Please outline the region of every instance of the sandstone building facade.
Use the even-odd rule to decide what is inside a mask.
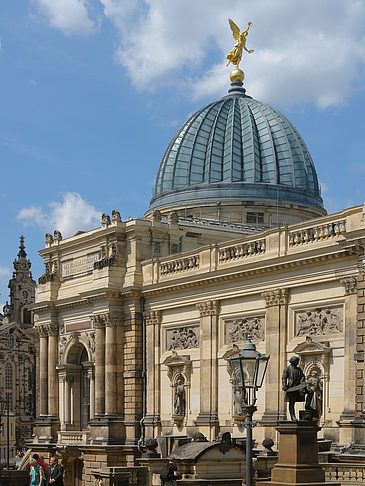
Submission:
[[[226,431],[241,437],[243,416],[239,391],[235,387],[228,359],[250,336],[261,352],[271,355],[265,384],[258,397],[256,438],[275,437],[275,426],[287,415],[280,378],[290,356],[297,354],[307,377],[317,381],[321,397],[321,423],[324,435],[338,444],[365,443],[363,372],[364,362],[363,335],[364,315],[364,261],[365,213],[361,206],[328,216],[323,206],[313,161],[300,135],[284,116],[272,108],[247,96],[241,82],[235,81],[226,97],[203,108],[191,117],[170,142],[159,168],[152,203],[144,218],[122,221],[118,211],[102,216],[101,227],[63,240],[59,231],[46,235],[45,248],[39,251],[45,263],[45,272],[39,280],[37,302],[33,305],[39,336],[39,369],[40,403],[32,449],[46,454],[56,449],[66,465],[66,485],[76,476],[84,485],[94,484],[96,470],[134,464],[139,453],[138,442],[147,437],[184,436],[201,431],[209,440]]]
[[[3,317],[0,327],[0,354],[1,358],[0,381],[0,396],[8,401],[12,426],[10,454],[14,457],[16,447],[25,447],[25,441],[31,439],[33,423],[36,415],[36,382],[35,378],[36,358],[36,352],[33,328],[33,315],[29,306],[35,302],[35,293],[36,283],[33,279],[30,271],[31,263],[27,258],[24,245],[24,238],[21,236],[19,251],[17,257],[13,262],[14,272],[9,282],[10,300],[3,308]],[[2,439],[1,460],[5,459],[5,450],[4,439]],[[6,424],[6,418],[3,418],[3,431],[5,434]]]

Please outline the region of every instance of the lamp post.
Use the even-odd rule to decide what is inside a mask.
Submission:
[[[246,435],[246,486],[253,486],[252,475],[253,477],[252,458],[252,429],[253,425],[252,420],[253,413],[258,409],[255,405],[257,397],[256,398],[257,390],[262,386],[270,356],[267,356],[258,352],[254,343],[251,342],[250,336],[248,336],[248,342],[244,344],[243,349],[238,353],[229,358],[231,363],[233,378],[235,381],[235,387],[243,389],[243,409],[246,415],[245,421]]]

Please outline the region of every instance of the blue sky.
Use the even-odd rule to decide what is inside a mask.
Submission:
[[[36,251],[44,246],[44,234],[58,228],[67,236],[97,226],[100,213],[118,209],[124,218],[142,216],[148,206],[160,159],[171,137],[188,116],[203,105],[224,95],[229,87],[229,68],[225,68],[225,56],[234,43],[227,21],[230,16],[243,29],[249,20],[253,22],[246,45],[256,52],[243,58],[242,67],[246,75],[245,85],[249,94],[270,104],[284,113],[301,133],[313,157],[328,213],[363,203],[365,192],[364,136],[365,82],[365,2],[352,0],[239,0],[133,0],[18,0],[0,3],[0,155],[2,179],[0,190],[2,228],[0,242],[0,303],[7,299],[7,283],[18,248],[18,237],[23,233],[35,278],[43,272],[43,265]]]

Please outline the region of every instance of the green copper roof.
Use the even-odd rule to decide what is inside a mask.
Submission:
[[[233,88],[229,95],[204,107],[191,116],[172,139],[161,161],[155,184],[151,208],[155,208],[168,203],[167,194],[173,196],[177,190],[179,203],[190,202],[200,187],[208,198],[207,185],[215,185],[219,182],[220,196],[230,200],[230,191],[235,199],[255,198],[255,193],[252,189],[252,185],[256,186],[256,197],[271,199],[270,193],[277,197],[272,190],[265,189],[268,185],[296,190],[281,191],[282,195],[290,193],[289,201],[319,208],[323,208],[316,172],[309,152],[302,138],[292,124],[279,112],[263,102],[255,100],[246,95],[241,83],[232,83]],[[184,189],[188,189],[185,202],[183,193]],[[212,198],[218,197],[212,193]],[[294,197],[297,191],[298,198]],[[287,194],[284,199],[288,200]]]

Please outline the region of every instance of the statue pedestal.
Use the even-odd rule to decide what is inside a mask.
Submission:
[[[288,486],[301,485],[299,486],[314,485],[322,486],[326,485],[339,486],[339,483],[325,483],[325,473],[318,462],[318,455],[317,432],[321,429],[314,422],[308,421],[300,421],[296,422],[282,421],[277,428],[279,435],[279,452],[278,461],[272,470],[271,475],[271,482],[267,481],[260,483],[263,486]]]

